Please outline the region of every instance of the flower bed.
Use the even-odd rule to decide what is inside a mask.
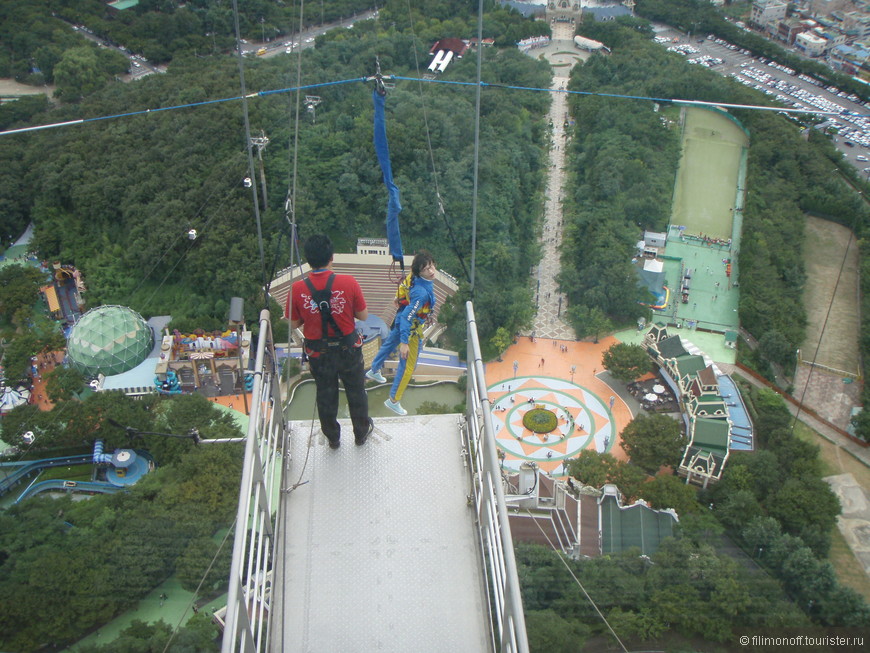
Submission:
[[[523,423],[524,427],[536,433],[549,433],[555,430],[559,424],[556,416],[551,410],[540,407],[535,407],[524,414],[523,419]]]

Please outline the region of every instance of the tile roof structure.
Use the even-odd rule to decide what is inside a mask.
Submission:
[[[659,323],[652,326],[644,338],[644,347],[658,364],[669,385],[678,392],[686,428],[687,444],[677,471],[689,481],[705,485],[720,479],[734,440],[734,449],[749,450],[753,448],[753,431],[751,422],[736,387],[728,376],[720,373],[715,366],[707,363],[706,356],[690,343],[686,345],[679,336],[670,336],[665,325]]]
[[[518,474],[507,477],[506,497],[511,508],[509,519],[513,539],[548,546],[574,558],[584,558],[622,551],[636,547],[646,556],[655,553],[663,539],[673,535],[678,518],[673,510],[654,510],[641,500],[627,507],[622,502],[622,497],[616,485],[608,484],[599,489],[576,486],[571,480],[565,481],[553,479],[532,464],[525,464]]]

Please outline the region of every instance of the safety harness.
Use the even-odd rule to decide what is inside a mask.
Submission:
[[[345,346],[349,348],[357,341],[357,335],[355,331],[345,335],[331,314],[331,307],[332,287],[335,276],[334,272],[329,276],[326,284],[323,289],[317,291],[308,276],[303,279],[311,293],[312,298],[321,315],[321,338],[317,340],[306,339],[306,345],[313,351],[324,353],[330,348]],[[335,337],[329,337],[329,326],[339,335]]]
[[[414,286],[415,278],[412,271],[402,281],[398,286],[395,300],[397,305],[397,310],[390,328],[392,329],[404,308],[410,305],[410,300],[411,288]],[[427,322],[432,309],[431,305],[427,302],[422,306],[418,308],[413,318],[413,325],[423,324]]]

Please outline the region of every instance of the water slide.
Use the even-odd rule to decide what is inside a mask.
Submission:
[[[29,497],[44,491],[58,491],[96,493],[113,494],[126,489],[126,488],[113,485],[109,483],[89,481],[88,482],[56,479],[38,482],[31,485],[15,500],[14,505]]]
[[[23,480],[47,468],[76,465],[88,463],[101,464],[108,464],[112,462],[113,455],[103,452],[104,444],[103,440],[97,439],[94,444],[93,454],[88,454],[0,464],[0,473],[4,477],[0,481],[0,496],[4,495]],[[57,480],[36,483],[26,489],[24,493],[17,499],[16,503],[26,497],[44,490],[60,487],[66,489],[75,488],[82,491],[109,492],[117,491],[116,486],[97,482],[81,482]]]
[[[0,496],[4,495],[25,478],[46,468],[77,465],[93,462],[93,454],[83,454],[63,457],[5,463],[0,463],[0,474],[2,478],[0,482]]]
[[[97,439],[94,444],[93,461],[94,464],[111,463],[113,458],[113,454],[103,454],[104,441],[100,439]]]

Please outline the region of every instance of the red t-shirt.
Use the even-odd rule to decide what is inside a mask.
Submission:
[[[331,306],[333,318],[345,335],[355,331],[355,313],[365,310],[367,306],[361,289],[355,278],[349,275],[336,274],[332,286]],[[316,340],[321,338],[322,317],[312,298],[311,293],[305,281],[300,279],[293,284],[288,300],[290,320],[303,320],[303,334],[306,339]],[[331,270],[310,272],[309,278],[315,289],[320,290],[326,286]],[[330,330],[329,337],[341,335]]]

